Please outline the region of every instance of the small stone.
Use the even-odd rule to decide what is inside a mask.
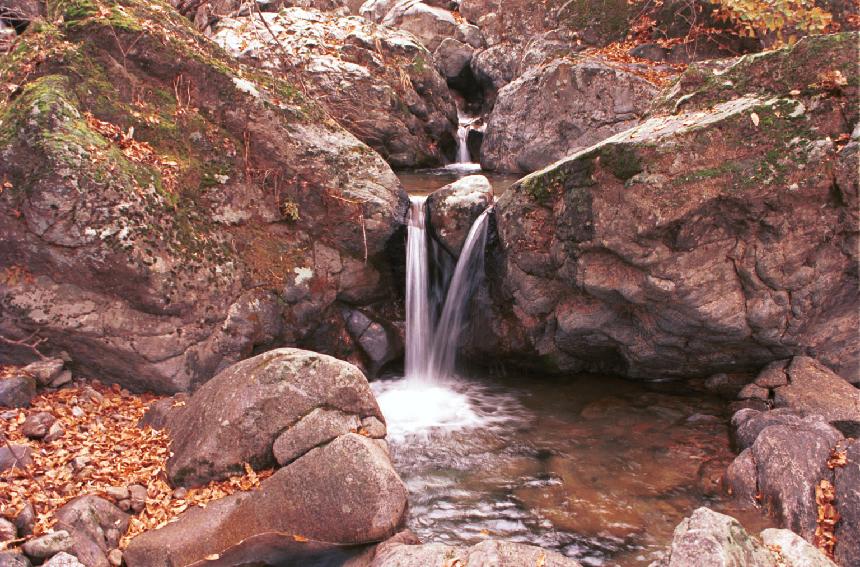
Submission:
[[[27,417],[22,426],[21,431],[26,437],[33,439],[40,439],[46,436],[50,428],[57,419],[51,413],[47,412],[38,412]]]
[[[47,386],[63,372],[64,360],[55,358],[34,362],[24,367],[23,370],[35,379],[39,386]]]
[[[16,539],[18,537],[17,533],[17,529],[15,525],[10,521],[4,518],[0,518],[0,543]]]
[[[20,537],[24,537],[32,535],[35,525],[35,511],[32,503],[28,501],[25,504],[15,520],[17,531]]]
[[[55,421],[50,427],[47,433],[43,439],[44,443],[50,443],[60,438],[64,435],[65,431],[60,421]]]
[[[91,458],[87,456],[79,456],[73,458],[70,462],[72,467],[75,472],[77,472],[83,469],[91,462]]]
[[[86,399],[95,403],[100,403],[103,399],[103,395],[99,392],[90,386],[86,386],[82,392],[82,396]]]
[[[147,498],[147,491],[145,487],[135,484],[128,487],[130,494],[130,498],[131,510],[135,513],[141,512],[145,506]]]
[[[20,375],[3,378],[0,378],[0,406],[13,408],[22,407],[29,407],[30,402],[36,393],[36,381],[32,377],[25,375]]]
[[[9,445],[0,447],[0,472],[13,468],[24,469],[32,464],[32,460],[31,456],[32,450],[29,446],[23,445]]]
[[[59,388],[71,382],[73,377],[71,371],[66,370],[59,375],[50,383],[50,387],[55,388]]]
[[[42,567],[87,567],[82,563],[74,556],[65,552],[60,552],[52,557],[46,562],[42,564]]]
[[[74,406],[71,411],[72,415],[77,418],[83,417],[85,414],[84,410],[78,406]]]
[[[114,549],[109,552],[108,557],[108,561],[112,567],[119,567],[122,565],[123,557],[122,551],[118,549]]]
[[[18,551],[8,551],[0,552],[0,567],[32,567],[32,565],[28,558]]]
[[[33,529],[36,525],[36,511],[33,507],[33,503],[27,502],[15,518],[15,526],[18,530],[18,537],[25,537],[33,534]]]
[[[738,393],[738,398],[742,400],[752,399],[765,400],[769,399],[770,392],[768,388],[765,388],[754,383],[749,383]]]
[[[173,498],[179,500],[183,499],[187,496],[188,490],[184,487],[178,487],[180,488],[175,489],[172,494]]]
[[[106,496],[112,500],[116,501],[120,501],[125,500],[130,498],[130,493],[127,487],[109,487],[104,490]]]
[[[129,499],[125,499],[117,502],[117,506],[123,511],[128,513],[131,509],[131,502]]]
[[[74,544],[73,540],[68,532],[64,530],[58,530],[30,540],[24,543],[22,547],[25,554],[32,558],[37,560],[52,557],[62,552],[70,550]]]

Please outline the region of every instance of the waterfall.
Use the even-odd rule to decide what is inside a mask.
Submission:
[[[468,136],[471,120],[465,120],[461,115],[459,122],[457,136],[457,163],[471,163],[471,158],[468,146]]]
[[[456,357],[456,352],[463,327],[469,299],[483,274],[484,252],[490,208],[484,211],[476,220],[471,227],[456,265],[447,290],[432,289],[430,276],[428,235],[425,227],[426,219],[425,198],[413,197],[408,227],[406,288],[406,354],[405,371],[406,377],[435,381],[453,374]],[[434,321],[433,303],[430,298],[435,295],[445,298],[438,321]]]
[[[407,231],[406,286],[406,339],[405,370],[406,376],[428,376],[430,353],[432,342],[428,253],[428,241],[425,226],[426,220],[425,197],[412,197]]]

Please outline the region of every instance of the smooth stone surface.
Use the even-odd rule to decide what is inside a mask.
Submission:
[[[273,451],[275,458],[279,465],[283,466],[295,460],[314,448],[347,433],[356,432],[361,425],[359,418],[353,414],[349,414],[336,410],[330,410],[318,408],[284,431],[274,442]]]
[[[68,552],[74,546],[74,542],[69,533],[64,530],[57,530],[29,540],[22,545],[23,552],[35,560],[46,559],[62,552]]]
[[[58,521],[57,527],[68,531],[75,544],[68,550],[88,567],[109,567],[108,552],[119,546],[119,537],[128,530],[130,516],[108,501],[95,495],[86,495],[71,500],[58,509],[55,514]]]
[[[428,197],[426,206],[431,235],[454,257],[458,258],[471,227],[480,214],[493,203],[493,189],[488,179],[481,175],[471,175],[462,178],[435,191]]]
[[[778,547],[780,556],[784,561],[785,567],[836,567],[835,563],[822,554],[818,549],[790,530],[770,528],[762,531],[760,537],[765,545]]]
[[[29,375],[20,375],[0,378],[0,406],[11,407],[9,408],[29,407],[30,403],[36,392],[36,380]]]

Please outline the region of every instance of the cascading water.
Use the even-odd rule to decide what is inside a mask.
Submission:
[[[471,163],[471,158],[468,146],[468,134],[472,120],[471,117],[460,116],[459,121],[457,137],[457,163]]]
[[[473,224],[468,234],[446,293],[440,294],[445,298],[439,319],[434,325],[431,297],[434,292],[430,287],[429,244],[425,225],[426,219],[425,198],[413,198],[408,228],[406,290],[406,350],[405,373],[407,378],[437,381],[453,374],[457,346],[464,322],[469,300],[482,275],[488,221],[490,209],[485,210]]]
[[[483,263],[489,214],[489,209],[482,213],[471,228],[450,279],[443,273],[431,278],[431,262],[439,251],[432,245],[427,233],[425,199],[413,196],[408,225],[406,292],[406,345],[405,378],[398,381],[375,382],[374,389],[387,420],[389,440],[397,440],[413,434],[425,435],[434,430],[454,430],[481,425],[487,421],[474,409],[471,394],[464,392],[464,384],[455,380],[454,371],[457,350],[468,307],[468,301],[483,275]]]

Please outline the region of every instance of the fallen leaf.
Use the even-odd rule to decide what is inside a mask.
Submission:
[[[754,112],[750,114],[750,116],[751,120],[756,127],[758,127],[760,122],[759,116]]]

